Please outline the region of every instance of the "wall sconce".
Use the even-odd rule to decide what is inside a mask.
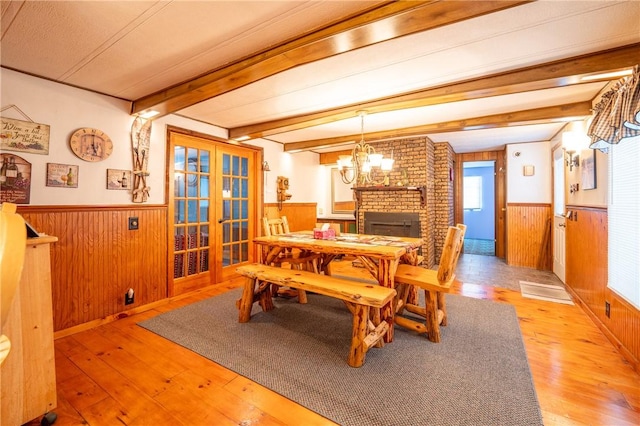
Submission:
[[[568,131],[562,133],[562,144],[565,151],[566,164],[571,172],[574,167],[579,167],[579,155],[575,153],[587,146],[590,140],[588,136],[583,131]]]
[[[574,151],[566,151],[566,165],[568,166],[570,171],[572,171],[573,167],[579,168],[579,155],[574,153],[576,152]]]
[[[270,168],[268,163],[265,159],[262,163],[263,179],[265,189],[267,188],[268,184],[268,173],[270,170]]]

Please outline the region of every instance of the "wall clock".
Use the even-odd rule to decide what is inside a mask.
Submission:
[[[74,132],[70,139],[70,146],[75,155],[86,161],[94,162],[101,161],[109,157],[113,150],[113,144],[109,136],[100,130],[92,128],[81,128]]]

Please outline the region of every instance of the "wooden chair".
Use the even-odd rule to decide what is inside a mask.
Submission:
[[[6,335],[2,334],[2,330],[8,317],[9,309],[14,298],[20,279],[24,262],[26,246],[26,228],[25,223],[22,217],[16,213],[16,205],[4,202],[0,214],[0,296],[1,300],[0,311],[0,365],[4,361],[9,353],[11,347],[11,343]]]
[[[267,217],[263,217],[263,232],[265,236],[278,235],[289,233],[290,231],[288,223],[286,216],[283,216],[279,218],[268,219]]]
[[[319,255],[315,254],[302,253],[297,251],[286,252],[281,253],[279,257],[274,260],[273,264],[279,266],[287,263],[291,269],[306,270],[318,273],[317,262]],[[288,221],[285,215],[284,217],[269,219],[263,216],[263,231],[265,236],[286,234],[290,232]],[[292,290],[281,289],[279,285],[273,284],[271,288],[273,296],[284,295],[288,296],[292,295]],[[307,302],[306,292],[298,288],[297,293],[299,303],[303,304]]]
[[[453,226],[448,228],[438,270],[427,269],[417,266],[402,264],[398,266],[394,279],[397,291],[395,323],[403,327],[422,333],[426,333],[429,340],[435,342],[441,342],[439,325],[446,325],[446,309],[444,293],[449,292],[452,284],[455,280],[455,269],[460,252],[466,226],[462,225],[461,227]],[[407,302],[412,286],[424,290],[425,303],[424,307]],[[425,318],[425,324],[400,316],[406,310]]]

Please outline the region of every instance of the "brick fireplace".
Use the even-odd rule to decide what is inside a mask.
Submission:
[[[372,143],[368,142],[379,152],[389,157],[393,152],[394,167],[390,175],[390,186],[356,187],[358,233],[366,233],[365,217],[373,213],[383,213],[390,225],[405,221],[408,213],[418,220],[410,226],[419,227],[419,236],[423,238],[422,254],[425,258],[424,265],[431,267],[438,263],[447,227],[454,222],[452,169],[453,169],[455,154],[448,143],[435,144],[429,138],[413,138]]]

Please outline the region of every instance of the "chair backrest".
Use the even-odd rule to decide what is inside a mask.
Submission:
[[[464,237],[466,232],[467,226],[459,223],[455,226],[462,232],[460,232],[459,239],[460,240],[455,254],[455,258],[453,268],[454,272],[459,258],[459,257],[463,248],[464,241]]]
[[[268,219],[267,217],[263,217],[263,232],[265,236],[285,234],[290,232],[288,222],[286,216],[279,217],[281,218]]]
[[[454,271],[457,260],[456,254],[459,253],[459,247],[461,244],[460,235],[462,231],[457,227],[451,225],[448,229],[443,248],[440,260],[440,262],[437,274],[437,278],[440,283],[445,283],[454,279],[455,275]]]
[[[26,247],[26,228],[25,223],[22,217],[16,213],[16,205],[4,202],[0,214],[0,339],[6,349],[0,359],[0,364],[7,354],[9,345],[5,346],[8,341],[1,331],[8,317],[9,309],[14,298],[17,287],[19,283],[23,267]]]

